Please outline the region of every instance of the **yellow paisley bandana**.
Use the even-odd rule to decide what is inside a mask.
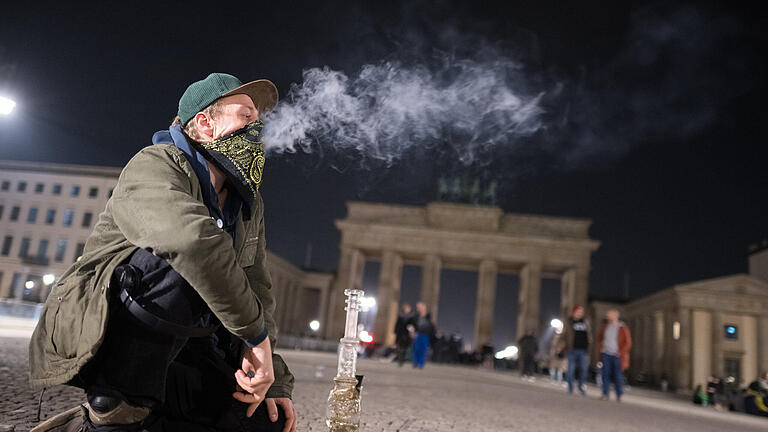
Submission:
[[[226,174],[229,181],[237,190],[241,197],[248,205],[249,209],[253,209],[253,205],[258,196],[258,190],[262,179],[262,175],[265,162],[265,152],[264,145],[261,139],[262,122],[257,120],[236,131],[207,143],[198,143],[201,151],[205,156],[219,167]]]

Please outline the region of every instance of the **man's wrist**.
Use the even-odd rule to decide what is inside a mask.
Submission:
[[[245,344],[249,347],[247,348],[252,348],[262,343],[268,336],[268,332],[266,328],[260,333],[260,334],[253,338],[249,339],[244,339]]]

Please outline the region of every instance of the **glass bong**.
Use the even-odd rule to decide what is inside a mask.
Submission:
[[[358,315],[363,294],[363,290],[345,290],[346,300],[346,319],[344,336],[340,339],[338,361],[337,374],[334,380],[334,386],[329,395],[326,416],[326,423],[331,432],[352,432],[359,431],[360,427],[362,375],[356,375],[357,349],[359,345],[358,332]]]

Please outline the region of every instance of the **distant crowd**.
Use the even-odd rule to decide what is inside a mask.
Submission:
[[[384,347],[379,354],[391,357],[401,366],[410,361],[415,368],[423,368],[426,362],[482,365],[499,369],[518,369],[524,379],[534,381],[537,373],[548,372],[552,383],[564,385],[570,394],[586,395],[585,385],[590,379],[590,350],[595,342],[600,356],[593,378],[601,390],[601,400],[608,400],[612,389],[617,402],[621,402],[626,380],[624,373],[629,367],[632,338],[630,330],[620,318],[618,310],[608,310],[594,342],[591,323],[585,317],[583,306],[577,305],[572,308],[571,314],[554,333],[546,336],[552,339],[540,344],[533,329],[529,329],[517,342],[517,355],[499,359],[494,357],[494,347],[485,345],[470,353],[463,350],[463,339],[458,335],[441,334],[434,324],[425,303],[419,301],[414,312],[409,304],[403,304],[395,326],[396,347]],[[693,394],[693,400],[696,404],[768,417],[768,371],[764,373],[746,388],[740,388],[735,381],[710,377],[706,386],[698,385]],[[664,377],[661,381],[662,390],[666,391],[668,383]],[[373,346],[367,353],[372,356]]]

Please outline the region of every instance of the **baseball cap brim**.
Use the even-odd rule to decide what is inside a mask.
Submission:
[[[222,95],[222,97],[238,94],[247,94],[252,100],[259,113],[265,113],[273,109],[276,105],[278,101],[278,91],[276,87],[270,80],[264,79],[258,79],[244,84]]]

